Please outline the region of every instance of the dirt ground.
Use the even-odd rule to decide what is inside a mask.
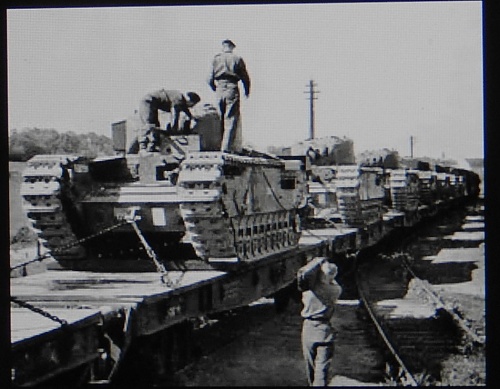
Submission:
[[[470,327],[481,336],[485,336],[486,319],[485,302],[485,268],[484,243],[477,250],[476,261],[477,269],[473,270],[470,281],[457,284],[443,284],[436,288],[443,297],[446,302],[457,307],[459,313],[463,315],[467,320]],[[465,341],[463,347],[464,355],[456,355],[443,363],[443,385],[482,385],[486,384],[486,357],[484,347],[473,345],[471,341]],[[436,260],[444,261],[449,259],[448,252],[437,256]]]

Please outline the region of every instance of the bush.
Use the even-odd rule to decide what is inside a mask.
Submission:
[[[22,243],[33,243],[37,241],[37,236],[34,231],[27,227],[21,227],[16,234],[11,240],[11,244]]]
[[[93,158],[99,155],[113,155],[112,140],[104,135],[98,135],[93,132],[82,134],[76,134],[72,132],[59,133],[53,129],[26,128],[20,131],[13,130],[9,137],[9,160],[14,161],[26,161],[38,154],[73,154],[85,156]]]

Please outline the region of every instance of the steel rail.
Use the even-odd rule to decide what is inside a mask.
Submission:
[[[410,272],[414,279],[421,282],[420,286],[433,301],[437,308],[441,308],[447,311],[453,318],[462,329],[473,341],[482,345],[485,345],[485,340],[479,336],[467,325],[466,321],[457,314],[453,308],[453,307],[446,303],[442,298],[436,291],[432,289],[430,285],[424,283],[422,279],[418,277],[408,262],[404,257],[401,264]]]
[[[396,349],[382,327],[379,321],[376,317],[370,303],[367,299],[360,285],[358,271],[356,271],[356,283],[360,299],[367,311],[379,334],[395,359],[399,365],[405,373],[409,380],[410,386],[420,386],[416,380],[399,355]]]

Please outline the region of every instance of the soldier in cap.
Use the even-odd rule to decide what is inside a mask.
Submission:
[[[221,151],[229,152],[234,151],[240,151],[241,145],[237,144],[242,135],[237,132],[241,131],[241,126],[238,126],[240,115],[240,94],[237,82],[241,81],[244,88],[245,96],[248,97],[250,93],[250,80],[244,60],[239,56],[233,53],[233,49],[237,46],[231,40],[227,39],[222,42],[222,51],[215,56],[212,63],[212,70],[208,80],[208,84],[216,93],[219,110],[221,117],[222,131],[223,137],[221,147]]]
[[[302,296],[303,308],[301,315],[304,319],[302,331],[302,341],[303,353],[306,364],[306,372],[308,381],[310,386],[326,386],[328,383],[328,374],[333,356],[335,335],[331,323],[331,319],[334,312],[335,304],[339,297],[342,291],[341,286],[335,280],[338,270],[336,265],[328,262],[327,258],[317,258],[320,262],[320,269],[309,285],[300,289],[303,290]],[[299,278],[299,285],[302,280]]]
[[[162,110],[171,114],[171,120],[168,124],[166,130],[175,133],[180,131],[179,126],[179,117],[181,112],[186,113],[188,120],[184,123],[183,130],[189,130],[191,122],[192,115],[189,109],[200,101],[199,95],[193,92],[188,92],[184,95],[179,91],[161,89],[147,94],[141,99],[139,107],[139,116],[143,124],[142,134],[139,137],[140,148],[144,150],[149,142],[154,143],[158,140],[154,139],[150,140],[149,137],[154,136],[154,128],[160,127],[158,114],[158,110]]]

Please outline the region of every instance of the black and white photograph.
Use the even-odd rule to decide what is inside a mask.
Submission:
[[[10,379],[12,387],[57,388],[100,388],[204,386],[486,386],[486,353],[485,156],[484,3],[480,1],[363,2],[263,3],[9,7],[5,12],[7,84],[10,341]]]

